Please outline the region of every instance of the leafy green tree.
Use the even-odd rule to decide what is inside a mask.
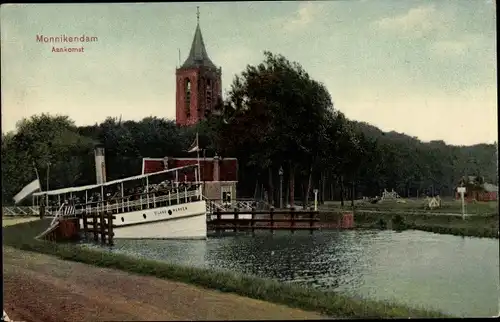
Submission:
[[[35,167],[38,171],[43,189],[47,189],[47,182],[51,190],[72,185],[79,180],[83,179],[82,166],[82,156],[91,153],[93,143],[91,139],[79,135],[75,124],[66,116],[51,116],[46,113],[21,120],[17,125],[16,134],[9,134],[2,143],[2,200],[7,203],[12,202],[12,197],[25,185],[35,178]]]
[[[217,146],[225,146],[229,148],[223,152],[239,154],[238,151],[246,151],[241,160],[246,166],[254,167],[256,172],[267,178],[268,199],[273,201],[278,169],[283,166],[287,171],[290,193],[290,203],[294,204],[295,186],[295,178],[300,178],[306,187],[304,194],[307,196],[310,189],[313,167],[319,160],[326,133],[324,124],[328,114],[333,112],[330,94],[323,85],[313,80],[298,63],[288,61],[284,56],[265,52],[263,62],[256,66],[249,66],[239,75],[235,77],[220,116],[218,141]]]

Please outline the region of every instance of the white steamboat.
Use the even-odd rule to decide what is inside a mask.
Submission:
[[[57,224],[57,218],[83,215],[90,216],[104,214],[113,214],[114,239],[207,239],[207,207],[206,202],[203,198],[198,174],[199,170],[199,165],[189,165],[183,167],[130,177],[88,186],[74,187],[36,193],[33,195],[34,205],[39,207],[42,214],[54,215],[53,224]],[[80,225],[83,230],[83,219],[80,219]]]

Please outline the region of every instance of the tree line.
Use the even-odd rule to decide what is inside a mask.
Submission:
[[[422,142],[414,137],[394,132],[384,132],[366,123],[349,120],[340,111],[335,109],[329,92],[323,84],[311,78],[299,63],[291,62],[281,55],[265,52],[264,60],[258,65],[248,65],[245,70],[235,77],[225,100],[221,100],[212,111],[205,111],[207,119],[190,128],[177,127],[174,121],[155,117],[147,117],[140,121],[123,121],[110,117],[99,124],[78,127],[68,116],[43,114],[19,121],[15,133],[2,134],[2,200],[4,204],[12,203],[12,197],[26,184],[33,180],[36,168],[44,190],[95,183],[95,173],[93,149],[96,144],[103,144],[106,150],[107,178],[111,180],[139,174],[142,166],[142,157],[188,156],[186,151],[198,132],[200,145],[206,156],[236,157],[239,161],[238,197],[262,197],[264,191],[269,202],[279,205],[280,192],[286,203],[309,203],[314,189],[318,189],[320,201],[331,199],[341,200],[380,195],[384,188],[397,191],[403,198],[426,194],[451,195],[462,177],[468,175],[480,176],[484,181],[498,184],[497,169],[497,145],[451,146],[442,141]]]

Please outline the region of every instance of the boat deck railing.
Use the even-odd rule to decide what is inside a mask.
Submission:
[[[106,200],[75,204],[67,203],[60,210],[60,217],[76,216],[83,213],[87,214],[114,213],[124,213],[167,206],[184,204],[202,199],[199,189],[195,187],[190,189],[186,188],[173,189],[160,196],[153,192],[133,195]],[[46,215],[48,209],[50,214],[56,206],[52,206],[45,209]],[[31,208],[41,208],[39,206]]]
[[[206,208],[208,214],[212,213],[216,211],[223,211],[232,210],[236,208],[242,210],[249,210],[253,209],[260,210],[268,210],[272,207],[267,203],[259,200],[251,199],[241,199],[233,200],[228,202],[220,199],[207,199],[207,203]]]

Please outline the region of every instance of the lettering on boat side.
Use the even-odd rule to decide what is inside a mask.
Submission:
[[[168,213],[171,214],[174,212],[182,211],[186,211],[187,209],[186,205],[181,207],[177,207],[169,210],[154,211],[154,215],[160,215]]]

